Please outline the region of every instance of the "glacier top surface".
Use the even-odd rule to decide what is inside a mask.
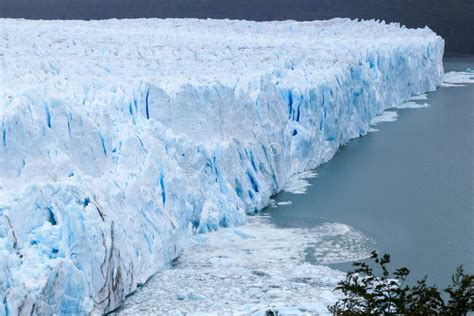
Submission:
[[[430,29],[408,29],[396,24],[387,24],[376,21],[358,21],[346,19],[306,22],[287,21],[279,22],[258,22],[225,20],[159,19],[85,21],[39,21],[0,19],[2,67],[4,74],[3,97],[7,103],[15,92],[32,89],[39,93],[46,90],[50,96],[53,90],[63,95],[70,91],[75,97],[84,96],[90,90],[106,86],[113,92],[123,89],[131,84],[142,80],[158,85],[168,93],[177,91],[183,84],[202,85],[218,83],[248,92],[253,89],[254,80],[268,74],[282,86],[314,86],[317,82],[326,79],[355,59],[358,53],[377,47],[381,49],[385,46],[408,48],[421,39],[437,37]]]

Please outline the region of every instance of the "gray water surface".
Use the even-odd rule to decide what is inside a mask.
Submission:
[[[280,227],[311,227],[326,221],[343,223],[355,227],[374,240],[378,251],[391,253],[393,267],[407,266],[413,277],[418,279],[428,274],[428,281],[442,287],[450,283],[450,276],[461,263],[470,274],[474,271],[474,84],[459,88],[442,88],[428,95],[429,108],[397,110],[400,118],[395,122],[376,125],[380,131],[352,141],[340,150],[332,160],[317,169],[318,177],[310,180],[312,185],[305,194],[299,195],[283,192],[274,198],[277,202],[291,200],[293,204],[265,210],[274,224]],[[459,71],[474,67],[474,57],[450,58],[445,60],[445,71]],[[345,271],[351,268],[351,263],[331,266]],[[311,262],[311,248],[306,259]]]

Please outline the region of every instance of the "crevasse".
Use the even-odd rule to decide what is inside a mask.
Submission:
[[[372,118],[387,108],[401,104],[412,96],[435,90],[441,84],[444,41],[429,29],[411,29],[378,21],[360,21],[345,19],[308,22],[262,22],[180,19],[160,20],[156,19],[89,21],[36,21],[0,19],[0,46],[2,81],[0,89],[0,167],[0,315],[107,312],[118,307],[125,297],[177,256],[189,235],[245,223],[245,214],[264,208],[291,175],[313,168],[329,160],[349,140],[366,134]]]

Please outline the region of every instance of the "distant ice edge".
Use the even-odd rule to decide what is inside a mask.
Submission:
[[[444,40],[427,28],[414,30],[374,21],[337,20],[313,23],[283,22],[262,23],[267,36],[250,42],[236,37],[228,45],[246,46],[261,54],[261,45],[274,45],[268,56],[277,60],[267,69],[255,69],[255,75],[237,79],[223,71],[222,80],[180,82],[171,88],[152,79],[119,79],[111,85],[108,66],[114,66],[114,48],[99,50],[108,57],[86,72],[73,68],[88,65],[89,60],[74,60],[80,65],[62,63],[61,51],[31,59],[28,63],[38,79],[30,90],[16,77],[26,61],[5,54],[5,78],[12,79],[1,91],[0,177],[0,314],[103,313],[117,308],[126,296],[178,255],[188,235],[245,223],[245,214],[264,208],[292,175],[316,167],[332,158],[339,148],[351,139],[367,134],[373,117],[420,94],[435,90],[442,82]],[[156,20],[84,22],[38,21],[0,20],[1,32],[20,31],[56,37],[64,31],[68,38],[54,44],[64,48],[73,41],[86,47],[89,27],[99,35],[101,28],[125,34],[126,22],[133,26],[173,28],[173,22],[190,30],[213,29],[247,32],[259,34],[259,23],[242,21]],[[80,82],[77,87],[41,79],[45,76],[63,75],[69,71],[78,75],[68,80]],[[31,52],[30,44],[20,32],[15,46]],[[297,42],[311,32],[315,43]],[[318,44],[316,35],[326,36],[326,43]],[[288,41],[272,40],[273,28],[276,35]],[[57,33],[44,33],[51,25]],[[201,35],[196,31],[195,40],[199,42]],[[121,80],[130,85],[120,87]],[[74,33],[66,32],[73,25]]]

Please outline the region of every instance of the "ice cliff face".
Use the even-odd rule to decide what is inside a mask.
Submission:
[[[341,146],[353,138],[366,134],[372,117],[412,96],[436,89],[441,82],[444,41],[429,29],[407,29],[396,24],[342,19],[314,22],[255,22],[212,20],[31,21],[0,19],[1,88],[0,101],[0,315],[105,312],[116,308],[125,297],[176,256],[189,235],[245,222],[245,214],[263,208],[291,175],[315,167],[331,158]]]

